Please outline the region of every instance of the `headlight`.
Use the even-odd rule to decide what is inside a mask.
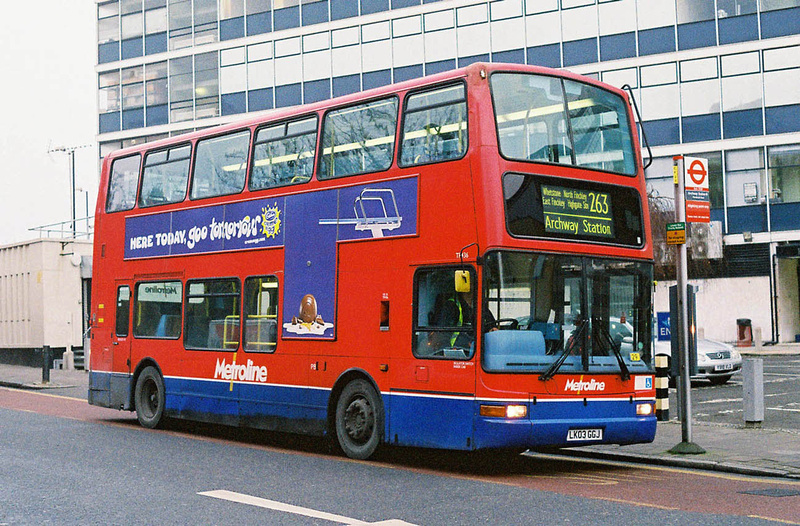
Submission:
[[[649,403],[643,403],[637,404],[636,408],[636,412],[637,416],[649,416],[653,414],[654,408],[654,404],[647,402]]]
[[[734,350],[732,350],[731,353],[731,358],[735,360],[741,360],[741,355],[738,351]]]
[[[704,353],[698,353],[698,363],[708,363],[710,360],[706,354]]]

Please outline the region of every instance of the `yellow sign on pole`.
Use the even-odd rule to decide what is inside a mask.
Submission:
[[[666,226],[666,241],[668,245],[681,245],[686,243],[686,222],[679,222],[677,223],[668,223]]]

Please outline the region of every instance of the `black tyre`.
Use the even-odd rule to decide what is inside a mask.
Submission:
[[[162,376],[156,368],[152,366],[148,366],[139,375],[136,385],[134,402],[138,420],[143,427],[150,428],[155,428],[162,424],[164,419],[163,415],[165,403],[165,395],[164,382]]]
[[[335,424],[337,439],[342,451],[350,458],[362,460],[370,457],[374,454],[381,442],[383,423],[383,412],[381,400],[377,392],[368,381],[361,379],[356,379],[347,384],[338,399],[336,409]]]
[[[722,385],[726,383],[731,379],[731,375],[727,375],[729,376],[724,376],[710,377],[709,379],[712,385]]]

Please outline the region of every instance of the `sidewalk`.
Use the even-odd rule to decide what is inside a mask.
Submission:
[[[707,451],[703,455],[675,455],[668,451],[682,441],[682,427],[679,421],[659,422],[655,440],[651,443],[624,446],[608,445],[587,446],[565,450],[565,454],[594,458],[710,470],[758,476],[783,477],[800,480],[800,430],[753,429],[742,426],[731,426],[694,422],[692,428],[692,441]],[[42,384],[42,369],[14,365],[0,364],[0,386],[31,389],[88,388],[88,372],[81,370],[50,370],[50,383]],[[761,354],[800,354],[800,344],[768,347]]]

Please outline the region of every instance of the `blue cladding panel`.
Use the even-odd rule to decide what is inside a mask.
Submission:
[[[762,205],[754,205],[750,206],[728,207],[727,211],[728,215],[728,234],[741,233],[746,231],[753,232],[763,232],[767,231],[766,218],[766,206]]]
[[[761,26],[762,38],[771,38],[796,34],[800,34],[800,7],[766,12],[761,13]]]
[[[800,203],[776,203],[771,205],[770,214],[771,230],[776,231],[796,230],[798,227],[798,217],[800,217]]]
[[[256,111],[269,109],[273,109],[273,92],[272,88],[264,88],[262,89],[252,90],[248,92],[248,105],[249,111]]]
[[[565,67],[583,64],[593,63],[598,61],[597,38],[590,38],[576,41],[568,41],[563,43],[563,58]]]
[[[561,66],[561,51],[560,44],[552,44],[527,48],[527,64],[547,67],[560,68]]]
[[[146,120],[147,126],[161,125],[169,123],[169,118],[168,105],[164,104],[162,105],[148,106],[146,109]]]
[[[357,74],[333,78],[333,96],[336,97],[357,92],[360,91],[360,76]]]
[[[366,90],[391,84],[391,70],[382,70],[363,73],[363,89]]]
[[[237,92],[239,93],[223,94],[221,97],[221,111],[223,116],[242,113],[246,112],[246,92]]]
[[[143,37],[137,37],[132,39],[122,40],[122,54],[121,58],[122,60],[139,57],[143,55]]]
[[[749,136],[757,136],[763,134],[763,126],[762,113],[761,109],[751,109],[747,110],[743,110],[727,112],[723,112],[723,131],[725,139]]]
[[[446,60],[431,62],[425,64],[425,71],[426,75],[429,75],[442,72],[451,70],[456,68],[456,63],[454,59],[452,60]]]
[[[299,17],[300,14],[298,6],[286,8],[278,9],[273,10],[273,22],[275,31],[299,27],[300,22]]]
[[[355,0],[330,0],[331,4],[331,16],[332,20],[336,20],[358,16],[358,2]]]
[[[301,83],[294,84],[275,87],[275,108],[292,106],[302,104],[302,96]]]
[[[270,10],[265,12],[247,15],[246,22],[247,35],[255,35],[270,32],[272,28],[271,18],[272,14]]]
[[[389,10],[389,0],[361,0],[361,13],[362,15],[375,13]],[[350,0],[355,4],[356,0]]]
[[[445,448],[462,450],[471,448],[472,444],[474,406],[475,402],[470,398],[457,399],[447,398],[432,398],[392,394],[387,405],[391,408],[388,418],[388,441],[394,444],[408,446]]]
[[[302,25],[306,26],[328,22],[328,1],[322,1],[320,2],[315,2],[302,5]]]
[[[679,50],[692,49],[704,47],[712,47],[716,45],[716,26],[714,20],[704,21],[678,25],[678,46]]]
[[[600,58],[604,61],[635,57],[636,55],[636,34],[633,32],[619,34],[602,36],[600,38]]]
[[[657,28],[639,31],[639,56],[671,52],[675,51],[675,30],[674,26],[667,26],[665,27]]]
[[[471,64],[478,62],[489,62],[489,54],[484,54],[482,55],[476,55],[465,57],[458,57],[458,63],[459,67],[465,67]]]
[[[766,130],[767,134],[789,133],[800,131],[800,105],[785,105],[787,106],[769,107],[765,108],[766,120]]]
[[[109,43],[100,44],[98,47],[98,63],[101,64],[110,62],[114,62],[119,60],[120,53],[119,48],[119,42],[107,42]]]
[[[99,115],[99,129],[100,133],[107,133],[111,132],[120,131],[120,112],[112,112],[110,113],[104,113]]]
[[[224,41],[244,37],[245,33],[244,17],[237,17],[229,19],[220,20],[220,40]]]
[[[394,82],[399,82],[411,79],[418,78],[423,76],[423,69],[422,65],[414,65],[410,66],[396,68],[394,70]]]
[[[679,122],[678,118],[671,118],[652,121],[647,121],[643,122],[643,127],[650,145],[654,146],[678,144],[680,142],[679,129]]]
[[[331,96],[330,79],[323,79],[320,80],[305,82],[303,86],[304,96],[304,103],[309,103],[329,99]]]
[[[420,5],[420,0],[391,0],[391,5],[392,9],[398,9],[407,7],[416,6]]]
[[[122,126],[123,130],[140,128],[144,127],[144,108],[136,108],[134,109],[123,110],[122,115]]]
[[[167,37],[167,33],[165,32],[153,34],[145,36],[145,54],[150,55],[165,52],[168,50]]]
[[[758,40],[758,17],[754,14],[719,19],[719,38],[720,44],[726,44],[747,41]]]
[[[719,114],[710,114],[706,115],[702,115],[683,117],[682,121],[683,143],[694,142],[698,142],[712,140],[719,140],[721,137],[720,118]]]
[[[505,63],[510,63],[525,64],[525,53],[524,49],[516,49],[512,50],[492,53],[492,62]]]

